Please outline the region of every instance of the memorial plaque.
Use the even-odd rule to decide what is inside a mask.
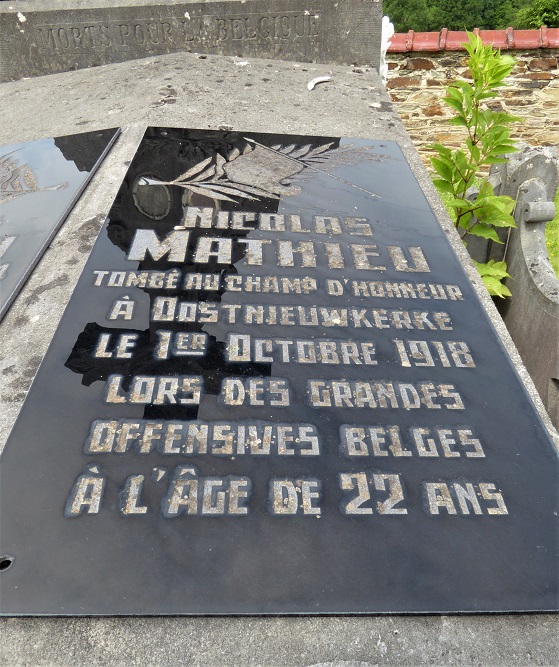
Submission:
[[[46,0],[22,1],[12,4],[0,2],[0,81],[7,81],[183,51],[211,54],[347,65],[355,64],[379,67],[382,13],[381,0],[314,0],[310,4],[295,0],[228,0],[205,2],[184,2],[153,0],[130,0],[116,3],[112,0],[84,0],[54,4]]]
[[[53,238],[119,133],[117,129],[104,130],[10,145],[0,146],[0,318],[3,316]]]
[[[0,606],[2,614],[247,614],[440,613],[557,610],[557,451],[396,142],[151,128],[144,137],[29,394],[1,462]]]

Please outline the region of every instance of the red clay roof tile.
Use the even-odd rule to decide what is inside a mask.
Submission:
[[[465,31],[450,31],[444,28],[439,32],[416,32],[411,30],[407,33],[397,33],[392,37],[388,51],[392,53],[417,52],[429,52],[451,50],[463,50],[463,45],[467,40],[467,35]],[[559,48],[559,28],[549,28],[543,26],[538,30],[517,30],[510,28],[503,30],[480,30],[476,28],[473,32],[480,35],[484,44],[492,44],[495,48],[506,49],[520,49]]]

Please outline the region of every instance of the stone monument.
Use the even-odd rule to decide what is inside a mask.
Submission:
[[[162,0],[130,0],[126,2],[109,0],[66,1],[54,5],[46,0],[16,0],[0,4],[0,82],[182,51],[324,63],[370,65],[378,69],[380,53],[382,5],[381,0],[314,0],[310,3],[293,0],[225,0],[205,2],[181,2]]]

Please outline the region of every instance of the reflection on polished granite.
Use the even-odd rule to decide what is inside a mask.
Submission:
[[[108,150],[118,135],[119,129],[104,130],[10,145],[0,146],[0,318],[4,315],[48,245],[65,219]]]

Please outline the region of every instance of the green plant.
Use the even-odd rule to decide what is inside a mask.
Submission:
[[[501,86],[515,65],[514,59],[489,46],[484,46],[479,36],[468,33],[468,42],[464,46],[469,56],[468,63],[473,83],[460,79],[447,87],[444,102],[454,110],[454,116],[447,122],[465,129],[465,148],[453,150],[439,143],[430,146],[437,154],[430,159],[437,176],[433,182],[444,199],[459,234],[466,245],[468,235],[482,237],[502,244],[495,227],[515,227],[512,213],[515,203],[511,197],[495,195],[486,173],[488,165],[505,162],[504,155],[518,150],[510,138],[510,125],[521,118],[487,107],[487,101],[498,97],[496,89]],[[476,264],[484,283],[490,294],[501,297],[510,296],[510,292],[502,282],[507,276],[505,262],[492,262]],[[469,199],[469,190],[476,183],[476,179],[481,179],[477,196]]]
[[[559,192],[558,192],[555,199],[556,210],[556,214],[553,221],[548,222],[546,226],[546,242],[548,254],[551,264],[559,279]]]
[[[515,22],[519,27],[534,28],[538,28],[543,25],[550,27],[559,27],[559,0],[535,0],[519,10],[515,18]]]

